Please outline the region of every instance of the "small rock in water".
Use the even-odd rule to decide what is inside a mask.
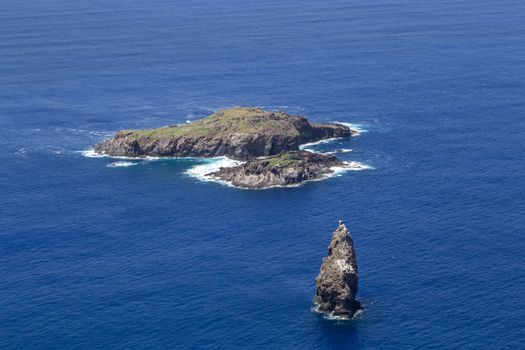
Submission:
[[[361,308],[361,304],[355,298],[358,288],[358,271],[356,255],[353,242],[348,230],[341,219],[339,225],[333,235],[328,248],[328,255],[323,260],[318,277],[316,279],[316,291],[315,302],[318,311],[329,315],[346,319],[351,319]]]
[[[254,159],[240,165],[233,167],[228,167],[222,168],[218,171],[208,174],[213,178],[228,182],[237,187],[246,188],[267,188],[283,186],[295,186],[311,180],[320,180],[328,177],[334,174],[334,168],[347,168],[346,164],[338,159],[333,155],[325,155],[304,151],[299,151],[283,152],[278,155],[261,159]]]

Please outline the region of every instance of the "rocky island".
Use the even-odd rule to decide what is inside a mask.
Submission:
[[[361,304],[355,298],[358,288],[358,273],[357,260],[353,242],[348,230],[341,220],[337,229],[333,234],[328,249],[328,254],[323,260],[318,277],[316,279],[316,293],[315,300],[316,310],[334,317],[345,319],[351,319],[361,308]]]
[[[275,156],[251,160],[238,166],[222,168],[218,171],[208,175],[212,177],[229,183],[237,187],[248,188],[258,188],[291,186],[300,184],[306,181],[317,180],[322,179],[334,173],[334,169],[348,167],[345,163],[341,161],[334,155],[323,155],[305,151],[292,151],[282,153]]]
[[[95,152],[112,156],[137,157],[153,156],[158,157],[209,157],[226,156],[234,159],[245,160],[256,157],[276,155],[282,152],[299,150],[301,144],[319,141],[325,139],[351,136],[353,131],[346,126],[339,124],[311,124],[305,117],[290,115],[284,112],[269,112],[259,108],[232,108],[220,110],[205,118],[189,124],[177,125],[145,130],[124,130],[117,133],[115,137],[94,146]]]
[[[300,145],[327,139],[349,137],[357,133],[343,124],[312,124],[304,116],[292,115],[279,111],[266,111],[260,108],[250,107],[241,107],[220,110],[205,118],[192,123],[145,130],[120,130],[114,137],[94,146],[94,151],[99,154],[118,157],[201,157],[206,158],[224,156],[246,163],[234,167],[222,168],[218,171],[208,174],[212,178],[230,183],[235,186],[246,188],[266,188],[270,187],[296,185],[306,181],[325,178],[334,172],[335,167],[345,168],[346,164],[332,155],[323,155],[300,150]]]

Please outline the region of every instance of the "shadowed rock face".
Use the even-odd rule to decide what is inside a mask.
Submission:
[[[283,112],[270,112],[257,108],[233,108],[218,111],[208,117],[190,124],[172,126],[146,130],[126,130],[118,132],[115,137],[94,146],[94,150],[98,153],[113,156],[142,157],[150,156],[161,157],[207,157],[226,156],[236,159],[244,160],[257,157],[274,155],[287,151],[297,151],[300,144],[338,137],[347,137],[352,135],[352,130],[341,124],[310,124],[307,119],[301,116],[293,116]]]
[[[333,155],[323,155],[305,151],[293,151],[266,158],[251,160],[243,164],[233,167],[222,168],[218,171],[207,175],[221,180],[226,181],[237,187],[248,188],[267,188],[279,186],[291,186],[300,184],[306,181],[321,179],[326,177],[334,172],[333,167],[343,167],[347,166]]]
[[[318,311],[343,318],[351,319],[357,311],[361,309],[361,305],[355,298],[358,288],[358,271],[356,255],[352,239],[345,225],[341,222],[333,235],[328,250],[328,254],[323,260],[319,274],[316,280],[316,291],[315,302]]]

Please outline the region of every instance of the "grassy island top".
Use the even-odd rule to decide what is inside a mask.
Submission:
[[[304,123],[304,117],[292,116],[283,112],[273,112],[265,111],[261,108],[247,107],[238,107],[236,108],[224,109],[220,110],[205,118],[189,124],[179,125],[143,130],[129,130],[121,131],[128,137],[144,137],[157,139],[199,136],[220,137],[228,134],[237,133],[250,134],[259,133],[277,135],[286,135],[295,136],[299,135],[299,131],[295,125],[299,123]]]
[[[258,164],[263,165],[270,170],[275,169],[280,169],[288,167],[294,167],[301,163],[309,162],[330,161],[338,161],[335,156],[323,155],[313,153],[306,151],[293,151],[289,152],[284,152],[277,155],[252,161],[252,164]]]
[[[303,160],[303,158],[300,153],[290,152],[286,152],[288,153],[283,153],[265,160],[268,161],[268,166],[270,169],[277,168],[282,168],[286,167],[293,166],[297,164]],[[264,159],[261,161],[265,161]]]

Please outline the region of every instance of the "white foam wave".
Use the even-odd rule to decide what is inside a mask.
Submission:
[[[308,143],[303,144],[299,146],[299,149],[302,150],[313,152],[317,152],[312,148],[318,145],[331,143],[338,140],[343,139],[341,138],[329,138],[331,139],[326,139],[314,142]]]
[[[374,167],[365,163],[354,161],[347,161],[343,162],[345,165],[346,166],[341,168],[351,171],[370,170],[374,169]]]
[[[313,148],[303,148],[302,150],[308,151],[311,152],[318,154],[325,155],[333,155],[339,153],[345,153],[352,152],[352,149],[337,149],[332,151],[322,152],[318,151]]]
[[[93,136],[100,137],[109,137],[114,135],[116,133],[109,131],[90,131],[89,134]]]
[[[345,172],[349,171],[353,171],[370,170],[375,168],[365,163],[354,161],[344,161],[345,166],[335,167],[330,167],[333,172],[327,177],[342,176]]]
[[[358,319],[362,317],[363,313],[363,311],[361,310],[357,310],[353,316],[352,318],[334,315],[332,314],[334,313],[324,314],[324,318],[329,319],[327,320],[344,321],[349,321]]]
[[[97,153],[94,149],[90,149],[86,150],[77,152],[84,156],[90,158],[102,158],[107,157],[115,159],[134,160],[139,160],[152,161],[162,159],[174,159],[176,158],[166,157],[154,157],[148,156],[144,157],[140,157],[118,156],[110,156],[106,154]]]
[[[185,173],[190,176],[202,181],[212,181],[230,185],[228,183],[214,178],[208,175],[221,169],[219,168],[226,167],[231,167],[239,165],[243,163],[243,162],[230,159],[226,157],[216,157],[207,159],[205,163],[194,166],[187,170]]]
[[[107,157],[107,155],[98,153],[93,149],[89,149],[84,151],[80,151],[78,152],[84,156],[84,157],[93,158],[100,158]]]
[[[27,156],[28,150],[25,148],[21,148],[15,152],[14,153],[15,155],[20,156],[25,156],[23,157]]]
[[[343,125],[348,127],[353,130],[357,132],[357,133],[358,134],[353,136],[357,136],[361,134],[362,133],[368,132],[364,124],[355,123],[341,122],[336,121],[335,123]]]
[[[205,106],[196,106],[197,109],[203,110],[207,112],[213,112],[217,109]]]
[[[127,167],[137,165],[138,163],[131,162],[127,161],[117,161],[119,162],[114,162],[107,165],[107,167]]]
[[[353,161],[345,161],[344,164],[346,165],[347,169],[355,171],[364,170],[372,170],[375,168],[372,166],[361,162]]]
[[[90,133],[90,130],[78,128],[63,128],[60,127],[53,129],[58,132],[63,132],[76,134],[85,133]]]
[[[362,317],[364,313],[363,314],[363,309],[360,309],[356,311],[352,318],[334,315],[333,312],[329,313],[326,313],[319,310],[319,306],[320,305],[316,304],[310,310],[314,312],[323,315],[324,318],[329,320],[340,321],[349,321],[358,319]]]
[[[217,157],[208,159],[205,164],[199,164],[189,169],[184,173],[201,181],[220,183],[227,186],[234,187],[230,182],[218,179],[211,176],[208,174],[218,171],[223,167],[233,167],[244,163],[244,162],[233,160],[226,157]],[[299,187],[309,182],[321,181],[329,178],[341,176],[348,171],[357,171],[369,169],[374,169],[373,167],[364,163],[353,161],[343,162],[345,166],[335,167],[331,167],[332,172],[318,178],[307,180],[298,184],[281,186],[281,185],[260,188],[256,190],[263,190],[273,188],[281,188]],[[237,187],[243,189],[245,188],[239,187]]]

